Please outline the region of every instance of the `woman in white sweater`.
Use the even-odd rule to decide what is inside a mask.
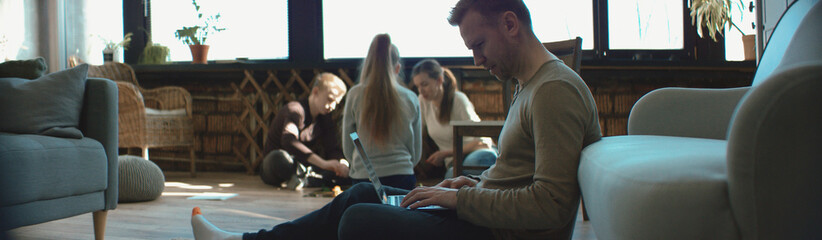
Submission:
[[[426,162],[435,166],[446,168],[445,179],[453,177],[453,128],[449,121],[458,121],[467,120],[479,122],[480,118],[476,113],[472,104],[466,95],[456,89],[456,79],[448,69],[441,66],[436,60],[426,59],[416,64],[412,70],[412,77],[414,85],[418,88],[423,127],[427,130],[428,134],[440,149],[427,157]],[[495,163],[498,154],[492,147],[492,141],[488,138],[465,137],[462,150],[465,155],[463,166],[489,166]],[[468,170],[462,173],[466,174],[478,174],[482,172]]]
[[[349,90],[345,102],[342,131],[343,153],[351,163],[349,174],[353,183],[368,182],[368,174],[361,158],[348,134],[358,132],[365,151],[383,185],[412,190],[416,184],[413,168],[420,159],[422,146],[420,108],[416,94],[400,85],[398,74],[401,68],[398,49],[391,42],[388,34],[378,34],[373,40],[368,53],[363,63],[358,83]]]

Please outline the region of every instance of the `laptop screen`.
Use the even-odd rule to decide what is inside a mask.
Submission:
[[[368,158],[365,152],[357,133],[353,131],[350,136],[360,155],[362,159],[367,171],[369,176],[369,180],[371,181],[374,186],[376,191],[379,198],[383,204],[388,204],[388,198],[382,185],[374,169],[372,164]]]

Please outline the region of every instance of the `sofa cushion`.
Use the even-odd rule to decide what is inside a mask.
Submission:
[[[145,112],[147,115],[162,116],[185,116],[186,114],[186,109],[184,108],[168,110],[161,109],[145,108]]]
[[[5,78],[9,77],[31,79],[35,79],[40,77],[44,75],[47,70],[47,66],[44,59],[41,57],[36,59],[26,60],[17,60],[7,61],[0,64],[0,78]]]
[[[8,206],[37,200],[52,199],[83,194],[105,190],[107,186],[107,158],[102,144],[91,138],[74,139],[68,138],[61,138],[31,134],[20,134],[0,133],[0,173],[4,181],[0,182],[0,187],[3,191],[3,196],[0,200],[0,206]]]
[[[84,64],[73,68],[46,75],[34,80],[30,80],[19,78],[0,78],[0,103],[0,117],[0,132],[5,132],[25,134],[41,134],[62,137],[82,138],[82,134],[77,128],[79,124],[80,116],[85,90],[85,83],[87,75],[88,65]]]
[[[607,137],[585,148],[582,152],[578,177],[586,208],[597,237],[603,239],[671,239],[672,233],[679,239],[738,239],[738,232],[731,211],[728,196],[726,153],[727,141],[721,140],[663,136],[630,135],[626,136]]]

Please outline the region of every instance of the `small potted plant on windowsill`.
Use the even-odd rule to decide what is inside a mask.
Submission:
[[[226,29],[217,27],[221,15],[218,13],[214,15],[204,18],[202,12],[200,12],[200,7],[195,0],[191,2],[194,6],[197,13],[198,19],[203,24],[189,27],[183,27],[175,32],[175,37],[182,41],[185,44],[189,45],[192,56],[192,63],[207,64],[207,55],[209,47],[206,43],[208,36],[213,32],[219,32]]]
[[[168,60],[170,49],[166,46],[164,46],[158,43],[153,43],[151,33],[142,28],[139,28],[145,32],[148,38],[146,46],[141,54],[138,59],[138,64],[165,64]]]
[[[690,11],[690,15],[692,19],[692,23],[697,27],[697,32],[700,37],[703,37],[703,26],[707,31],[712,40],[717,41],[716,36],[716,32],[722,36],[727,23],[742,34],[743,47],[744,47],[745,60],[755,60],[755,34],[747,34],[733,22],[731,11],[734,6],[740,9],[744,9],[745,4],[740,0],[738,2],[729,0],[691,0]],[[752,12],[753,6],[750,7]]]
[[[120,49],[121,47],[123,50],[127,49],[130,44],[133,34],[130,32],[125,34],[122,41],[118,42],[111,40],[106,39],[99,35],[98,36],[103,42],[105,46],[103,50],[104,62],[120,62],[119,55],[121,54]]]

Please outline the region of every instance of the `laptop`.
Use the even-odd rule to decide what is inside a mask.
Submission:
[[[372,164],[366,154],[357,133],[353,131],[350,136],[354,143],[362,159],[368,173],[369,179],[372,183],[375,188],[377,194],[382,203],[393,206],[401,207],[400,204],[405,195],[387,195],[384,188],[379,179],[376,173]],[[417,208],[419,210],[443,210],[448,209],[437,205],[436,205],[431,205]]]

